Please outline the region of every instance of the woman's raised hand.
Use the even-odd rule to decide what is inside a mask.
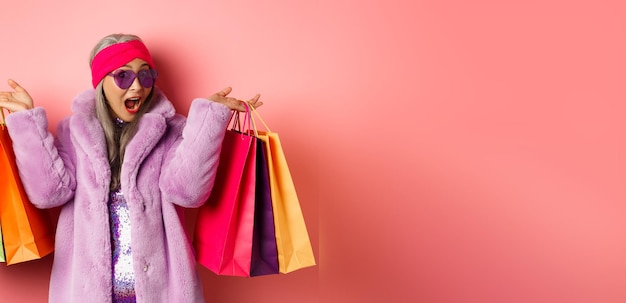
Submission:
[[[233,97],[228,97],[228,95],[232,91],[232,87],[228,87],[208,97],[209,100],[220,103],[225,105],[232,110],[236,110],[241,112],[245,112],[246,108],[243,102],[246,102],[255,108],[260,107],[264,102],[259,101],[260,95],[258,94],[252,98],[246,101],[243,101]]]
[[[15,91],[0,92],[0,108],[5,108],[11,112],[14,112],[23,110],[32,109],[34,105],[31,97],[28,92],[15,81],[9,78],[8,82],[9,86]]]

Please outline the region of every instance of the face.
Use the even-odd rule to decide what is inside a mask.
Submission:
[[[153,88],[154,87],[143,87],[140,82],[139,77],[135,78],[130,86],[124,90],[117,85],[113,76],[109,73],[104,79],[103,85],[104,93],[108,102],[112,115],[126,122],[131,122],[142,105],[146,100]],[[115,70],[114,72],[125,71],[131,71],[137,74],[143,70],[149,70],[150,68],[146,61],[139,59],[135,59]]]

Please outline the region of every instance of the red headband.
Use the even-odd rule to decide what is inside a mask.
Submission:
[[[120,67],[137,58],[141,59],[147,62],[151,68],[155,67],[148,49],[146,47],[140,40],[132,40],[131,41],[114,44],[103,49],[95,55],[91,65],[92,75],[92,82],[94,89],[102,79],[110,72]]]

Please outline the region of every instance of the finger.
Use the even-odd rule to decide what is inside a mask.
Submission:
[[[6,101],[0,101],[0,111],[3,107],[11,112],[16,112],[18,111],[27,109],[27,108],[23,103]]]
[[[256,94],[253,98],[249,99],[249,101],[247,102],[251,103],[255,103],[259,100],[260,96],[260,94]]]
[[[0,92],[0,101],[5,101],[9,99],[12,95],[12,92]]]
[[[252,107],[256,109],[257,108],[261,106],[262,104],[263,106],[263,102],[258,101],[254,102],[252,102],[248,101],[247,104]]]
[[[219,96],[224,97],[228,95],[232,90],[232,88],[231,87],[227,87],[221,90],[221,91],[217,93]]]
[[[26,90],[19,85],[15,80],[11,79],[9,79],[8,82],[9,86],[10,86],[17,92],[25,92]]]
[[[257,95],[256,95],[252,98],[249,99],[245,101],[246,103],[253,106],[257,103],[260,96],[258,93]]]
[[[0,92],[0,102],[1,102],[7,103],[15,101],[13,97],[13,92]]]

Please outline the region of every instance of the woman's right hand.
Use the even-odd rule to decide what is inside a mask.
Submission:
[[[242,112],[246,112],[247,108],[243,103],[247,103],[255,108],[260,107],[264,102],[259,101],[260,95],[258,94],[251,99],[247,101],[243,101],[232,97],[228,97],[233,88],[227,87],[207,98],[212,101],[223,104],[228,107],[232,110],[236,110]]]
[[[9,86],[15,91],[0,92],[0,108],[5,108],[11,112],[15,112],[23,110],[31,109],[34,107],[32,98],[26,90],[13,80],[9,78],[8,82]]]

